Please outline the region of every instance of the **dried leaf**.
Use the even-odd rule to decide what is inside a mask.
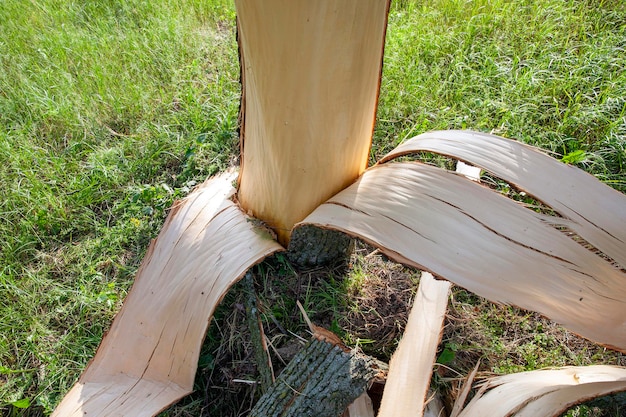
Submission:
[[[480,365],[480,361],[478,361],[471,373],[468,376],[464,383],[461,391],[456,399],[449,417],[458,417],[464,405],[470,391],[471,391],[472,385]]]

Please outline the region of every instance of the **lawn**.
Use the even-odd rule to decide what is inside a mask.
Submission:
[[[65,0],[7,0],[0,2],[0,304],[0,415],[36,416],[49,414],[89,361],[125,296],[150,240],[156,236],[171,204],[207,177],[239,162],[237,122],[240,91],[234,5],[228,0],[96,0],[84,3]],[[395,0],[390,13],[379,109],[371,154],[373,161],[404,140],[428,130],[465,128],[499,134],[542,147],[564,162],[575,164],[621,192],[626,192],[626,4],[621,0],[474,0],[434,0],[430,2]],[[465,347],[495,359],[485,365],[488,372],[507,372],[551,365],[601,363],[626,364],[626,357],[572,342],[571,347],[546,329],[550,324],[513,309],[492,305],[462,292],[456,292],[458,320],[472,316],[476,326],[460,326],[444,335],[442,361],[453,367]],[[358,298],[381,283],[374,276],[415,278],[410,271],[400,270],[361,246],[353,259],[358,268],[347,276],[334,271],[326,281],[313,274],[303,292],[309,306],[318,306],[318,318],[349,341],[362,343],[370,353],[386,359],[400,336],[403,318],[390,325],[395,330],[369,339],[360,332],[366,306],[346,300],[346,293]],[[203,393],[219,381],[218,359],[245,357],[233,336],[222,342],[229,329],[234,333],[238,300],[237,288],[227,298],[207,338],[198,376],[198,392],[167,412],[167,416],[197,415],[216,407]],[[280,286],[265,282],[262,298],[272,309],[267,322],[289,320],[293,305],[280,294]],[[503,342],[510,327],[525,328],[538,338],[512,349]],[[246,411],[250,393],[224,386],[214,388],[245,404],[220,414],[237,415]],[[264,276],[296,276],[281,257],[262,267]],[[411,289],[402,287],[410,301]]]

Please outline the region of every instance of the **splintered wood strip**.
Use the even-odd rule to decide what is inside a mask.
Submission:
[[[280,242],[287,246],[292,225],[301,220],[321,203],[357,179],[367,166],[378,97],[389,0],[263,0],[236,0],[240,48],[243,63],[242,74],[244,102],[241,127],[242,149],[239,200],[244,208],[276,230]]]
[[[422,272],[417,295],[410,313],[404,334],[392,358],[379,413],[379,417],[397,416],[411,416],[420,417],[424,415],[425,400],[430,384],[430,377],[436,357],[437,349],[441,337],[451,282],[436,280],[429,272]]]
[[[462,388],[454,403],[452,410],[449,417],[458,417],[460,413],[471,390],[473,382],[478,371],[480,364],[479,360],[471,372],[467,377],[463,384]]]
[[[621,392],[626,392],[626,381],[622,381],[600,382],[563,388],[556,390],[530,402],[514,415],[516,417],[549,417],[560,416],[570,408],[593,399]]]
[[[535,148],[519,142],[488,134],[476,132],[451,130],[428,132],[406,141],[384,157],[381,163],[406,154],[424,151],[438,153],[465,161],[482,168],[525,191],[553,209],[563,217],[573,220],[567,224],[587,241],[626,268],[626,196],[599,181],[591,175],[576,167],[559,162]],[[560,220],[554,218],[555,224]]]
[[[335,417],[342,414],[353,401],[365,392],[367,385],[377,373],[371,358],[351,351],[347,352],[332,343],[320,339],[314,338],[297,354],[279,376],[268,392],[263,395],[250,413],[251,417],[279,416],[286,417],[314,416],[321,417]]]
[[[378,247],[390,257],[405,264],[430,271],[492,301],[514,305],[543,314],[582,336],[622,351],[626,351],[626,274],[609,263],[537,218],[534,213],[511,200],[459,175],[419,163],[382,164],[370,169],[355,183],[323,204],[301,223],[341,230]]]
[[[66,396],[52,415],[57,417],[80,416],[152,416],[178,399],[192,391],[201,345],[213,312],[229,288],[253,265],[282,248],[246,218],[240,210],[230,199],[235,192],[231,185],[237,174],[229,173],[209,180],[183,200],[175,204],[157,238],[150,246],[138,272],[133,286],[97,352],[78,382]]]
[[[461,417],[482,417],[486,415],[497,417],[513,416],[520,417],[550,417],[559,415],[573,405],[604,395],[617,392],[626,391],[626,368],[614,366],[598,365],[594,366],[566,367],[560,369],[540,370],[506,375],[489,379],[478,393],[458,416]]]

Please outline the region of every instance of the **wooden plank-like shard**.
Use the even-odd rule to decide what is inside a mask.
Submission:
[[[443,323],[447,306],[450,286],[450,282],[437,280],[429,273],[423,272],[421,277],[417,295],[412,308],[403,337],[391,360],[389,372],[379,414],[380,417],[393,416],[413,416],[420,417],[424,415],[424,406],[438,346],[443,328]]]
[[[354,181],[367,167],[381,76],[389,0],[344,0],[340,1],[280,0],[236,0],[241,59],[243,97],[241,135],[242,150],[239,201],[246,211],[265,222],[277,232],[279,242],[286,246],[294,223],[300,221],[318,205]]]
[[[459,415],[459,417],[481,417],[487,415],[497,417],[513,416],[520,417],[547,417],[558,416],[572,406],[597,397],[617,392],[626,391],[626,368],[613,366],[597,365],[595,366],[566,367],[558,369],[540,370],[506,375],[489,379],[478,394],[470,402]]]
[[[301,223],[340,230],[369,242],[397,261],[432,272],[492,301],[514,305],[543,314],[582,336],[626,352],[626,273],[549,225],[532,211],[509,199],[459,175],[419,163],[395,163],[379,165],[365,172],[358,181],[323,204]]]
[[[81,416],[152,416],[183,396],[191,392],[202,342],[212,314],[226,292],[250,267],[283,248],[257,228],[230,199],[235,192],[231,185],[237,174],[229,173],[209,180],[172,209],[159,236],[150,246],[122,308],[86,370],[52,415],[60,417]]]
[[[563,217],[570,220],[567,224],[586,240],[626,268],[626,196],[604,184],[591,175],[580,169],[557,161],[535,148],[513,140],[478,132],[449,130],[429,132],[415,137],[403,143],[383,158],[382,162],[404,155],[417,152],[435,152],[465,161],[482,168],[520,188],[552,208]]]

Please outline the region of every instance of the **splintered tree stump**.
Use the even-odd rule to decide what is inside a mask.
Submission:
[[[293,416],[337,417],[342,414],[351,403],[365,392],[368,384],[378,372],[375,362],[372,358],[353,352],[347,351],[336,345],[325,340],[313,339],[293,359],[278,377],[273,386],[260,399],[251,412],[250,417]]]
[[[298,265],[307,267],[314,266],[318,266],[340,261],[349,257],[353,247],[354,240],[343,233],[334,230],[324,229],[309,225],[305,225],[295,229],[292,234],[287,255],[290,261]]]
[[[281,0],[236,0],[236,5],[242,73],[241,137],[241,170],[238,199],[245,212],[263,221],[276,232],[280,244],[288,246],[293,225],[303,219],[320,204],[355,181],[367,166],[375,120],[382,67],[389,0],[343,0],[339,1]]]

